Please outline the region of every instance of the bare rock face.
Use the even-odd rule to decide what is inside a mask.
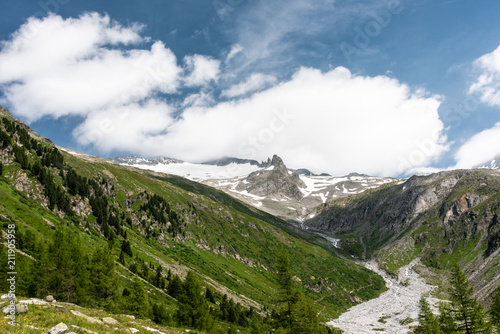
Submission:
[[[494,194],[497,186],[500,182],[500,176],[497,171],[487,170],[455,170],[457,171],[442,172],[426,176],[414,176],[403,183],[368,193],[356,201],[343,201],[326,206],[320,214],[306,222],[307,227],[322,231],[326,231],[334,233],[347,232],[356,234],[361,244],[371,244],[370,252],[398,238],[409,229],[415,228],[426,221],[429,216],[440,218],[445,225],[452,226],[467,212],[487,199],[482,193]]]
[[[265,170],[257,171],[250,174],[245,183],[240,183],[238,186],[238,191],[247,191],[252,194],[259,196],[280,195],[299,200],[303,197],[303,195],[299,188],[305,188],[305,185],[297,173],[289,171],[281,158],[276,155],[274,155],[269,167]]]

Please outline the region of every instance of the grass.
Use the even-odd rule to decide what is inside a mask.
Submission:
[[[17,334],[18,333],[42,333],[47,331],[51,328],[60,323],[64,323],[69,327],[73,325],[98,333],[130,333],[130,328],[134,328],[143,332],[147,327],[156,329],[166,333],[185,333],[185,329],[178,329],[156,325],[150,320],[134,319],[125,315],[114,315],[103,311],[73,306],[57,302],[49,305],[28,305],[28,313],[24,314],[17,314],[15,319],[18,326],[13,326],[9,324],[10,320],[3,317],[0,320],[0,327],[7,333]],[[74,315],[70,310],[74,310],[94,318],[101,319],[105,317],[110,317],[118,320],[118,325],[109,326],[104,324],[96,324],[88,321],[84,318]],[[56,309],[54,305],[58,305],[65,308],[61,310]]]

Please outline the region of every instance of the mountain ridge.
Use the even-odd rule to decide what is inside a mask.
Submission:
[[[318,212],[317,216],[304,222],[307,227],[315,231],[329,233],[340,240],[341,247],[348,250],[355,256],[368,259],[375,256],[384,268],[392,272],[419,256],[426,266],[440,270],[446,270],[457,264],[464,268],[480,299],[487,301],[491,298],[493,291],[500,286],[500,277],[496,269],[500,267],[499,239],[500,229],[497,216],[500,210],[500,170],[473,169],[446,171],[426,176],[414,176],[403,183],[387,186],[354,196],[330,202]]]

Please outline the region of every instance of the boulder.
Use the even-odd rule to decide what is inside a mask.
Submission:
[[[8,293],[10,294],[5,294],[0,297],[2,301],[3,300],[7,300],[10,301],[12,300],[17,301],[17,299],[14,294]]]
[[[13,314],[13,311],[15,314],[24,313],[28,313],[28,309],[27,305],[19,303],[15,305],[12,304],[7,306],[2,309],[2,312],[5,314]]]
[[[47,297],[46,295],[45,301],[50,302],[48,303],[52,303],[56,301],[52,295],[48,295]]]
[[[16,314],[23,313],[28,313],[28,306],[25,304],[16,304],[15,306]]]
[[[11,305],[13,304],[9,305],[3,308],[2,311],[4,314],[8,314],[11,313],[11,310],[15,310],[15,305]]]
[[[23,304],[44,305],[48,305],[48,303],[47,302],[40,299],[34,298],[32,298],[28,300],[23,300],[19,302]]]
[[[47,334],[64,334],[68,332],[69,330],[69,329],[67,325],[63,323],[60,323],[58,324],[47,331]]]
[[[109,325],[118,325],[119,322],[116,319],[108,317],[104,317],[106,318],[102,318],[103,323]]]

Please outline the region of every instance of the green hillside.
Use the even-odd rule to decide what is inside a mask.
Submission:
[[[216,190],[178,177],[118,166],[102,159],[83,155],[55,147],[51,142],[37,135],[2,109],[0,127],[1,174],[0,179],[0,216],[5,246],[9,227],[15,226],[17,284],[16,293],[21,296],[42,298],[51,293],[58,301],[67,301],[84,306],[101,307],[111,312],[133,314],[140,318],[157,318],[172,326],[178,325],[179,310],[189,304],[176,289],[180,285],[182,291],[198,291],[197,284],[206,297],[206,309],[213,331],[226,331],[231,325],[248,332],[255,323],[265,323],[269,328],[273,326],[272,316],[279,303],[276,270],[278,253],[285,252],[289,257],[298,287],[305,297],[304,302],[311,301],[321,320],[326,321],[355,304],[376,297],[385,287],[381,278],[363,267],[335,256],[326,245],[321,247],[303,240],[317,240],[315,236],[302,231],[285,230],[287,223],[238,201]],[[8,292],[4,277],[8,271],[4,260],[0,286],[1,292]],[[7,247],[1,247],[2,258],[7,258]],[[136,291],[147,291],[145,297]]]

